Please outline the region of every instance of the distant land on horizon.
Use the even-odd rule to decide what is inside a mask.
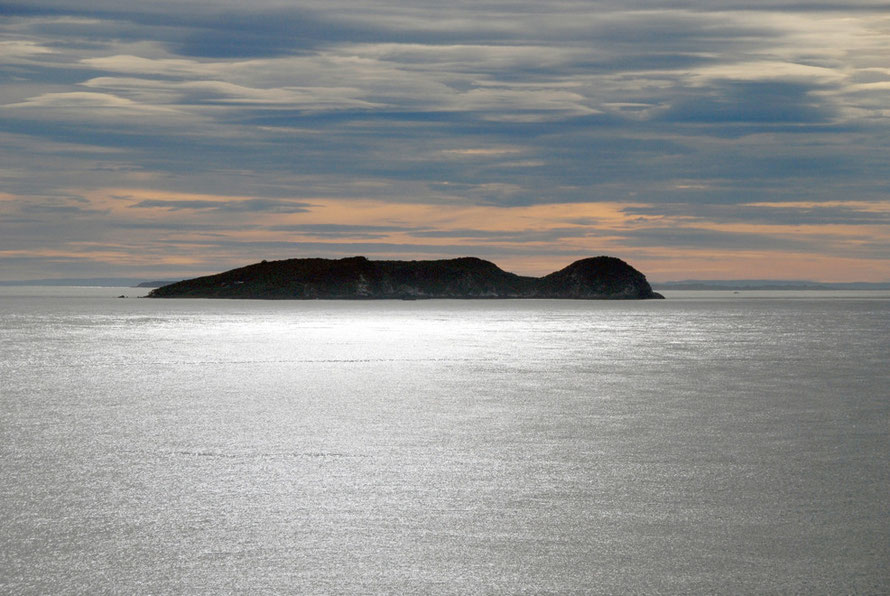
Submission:
[[[474,257],[434,260],[370,260],[362,256],[340,259],[303,258],[261,262],[213,275],[184,281],[154,289],[148,294],[149,298],[323,299],[425,299],[448,298],[476,299],[519,298],[597,299],[658,299],[664,296],[654,292],[643,274],[620,259],[608,256],[593,257],[579,260],[560,270],[540,278],[517,275],[503,270],[493,263]]]
[[[737,280],[689,280],[658,282],[651,282],[653,289],[660,290],[783,290],[789,291],[818,290],[890,290],[890,282],[819,282],[803,280],[739,279]]]
[[[144,278],[132,278],[102,277],[100,278],[48,278],[28,280],[14,280],[0,281],[0,286],[72,286],[95,287],[158,287],[141,285],[147,283],[173,283],[172,281],[162,282],[145,282]]]

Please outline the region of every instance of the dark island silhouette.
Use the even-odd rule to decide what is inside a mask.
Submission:
[[[475,257],[422,261],[375,261],[359,256],[341,259],[304,258],[262,262],[217,274],[173,283],[154,289],[147,296],[151,298],[321,299],[519,298],[612,299],[641,299],[664,298],[653,290],[643,274],[618,258],[605,256],[582,259],[561,270],[540,278],[521,276],[504,271],[492,263]]]

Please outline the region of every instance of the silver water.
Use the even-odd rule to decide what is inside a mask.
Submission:
[[[0,593],[206,594],[233,593],[882,593],[890,591],[890,296],[885,293],[669,293],[666,301],[624,302],[546,301],[289,302],[116,299],[119,289],[1,288],[0,315]]]

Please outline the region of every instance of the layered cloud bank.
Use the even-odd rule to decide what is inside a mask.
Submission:
[[[195,275],[265,258],[304,256],[441,257],[474,254],[534,276],[584,254],[615,253],[647,271],[652,279],[770,277],[881,281],[890,279],[890,166],[887,161],[890,114],[890,13],[884,3],[685,2],[377,2],[373,3],[257,1],[159,2],[130,7],[115,1],[39,0],[0,4],[0,181],[0,252],[4,278],[145,273],[146,277]]]

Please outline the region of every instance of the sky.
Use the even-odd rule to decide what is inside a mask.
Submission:
[[[818,281],[890,281],[890,3],[874,1],[606,0],[379,0],[154,0],[145,3],[114,0],[0,0],[0,280],[114,276],[175,279],[213,273],[267,259],[363,256],[374,259],[425,259],[478,256],[516,273],[542,276],[580,258],[605,254],[623,258],[654,281],[690,279],[806,279]]]

